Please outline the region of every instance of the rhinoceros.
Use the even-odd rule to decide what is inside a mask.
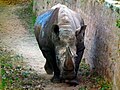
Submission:
[[[76,12],[70,9],[66,6],[61,4],[57,4],[50,9],[42,13],[38,16],[36,20],[34,29],[37,42],[38,42],[39,47],[42,52],[42,53],[46,60],[44,67],[48,75],[49,74],[54,74],[51,80],[53,82],[61,82],[61,80],[73,80],[78,77],[77,76],[79,67],[84,51],[85,48],[84,43],[84,38],[86,26],[84,23],[84,22],[80,15]]]

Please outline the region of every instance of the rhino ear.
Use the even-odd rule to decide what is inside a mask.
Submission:
[[[53,25],[52,28],[53,32],[58,36],[59,34],[59,26],[57,25]]]
[[[84,30],[85,32],[85,30],[87,26],[88,25],[84,25],[81,27],[81,31]]]
[[[83,26],[80,27],[82,28],[78,28],[75,33],[76,36],[80,34],[83,34],[84,37],[86,26],[87,28],[87,25],[83,25]]]

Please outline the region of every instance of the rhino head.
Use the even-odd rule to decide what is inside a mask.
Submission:
[[[82,26],[78,30],[74,30],[74,32],[72,29],[68,28],[61,28],[57,25],[53,25],[52,39],[55,46],[56,57],[57,63],[58,66],[60,70],[60,74],[63,79],[72,79],[76,77],[77,73],[76,69],[75,71],[77,65],[78,67],[79,65],[80,64],[75,62],[77,57],[80,57],[77,54],[78,49],[77,46],[78,44],[78,47],[81,42],[84,42],[84,36],[86,25]]]

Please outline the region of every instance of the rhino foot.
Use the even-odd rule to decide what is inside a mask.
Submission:
[[[71,84],[69,85],[73,86],[79,85],[79,82],[77,78],[74,79],[65,81],[67,82],[65,83]]]
[[[51,82],[56,83],[60,83],[61,81],[60,77],[58,76],[53,76],[51,80]]]
[[[51,66],[48,62],[47,60],[44,66],[44,68],[47,74],[52,75],[53,74],[53,70]]]

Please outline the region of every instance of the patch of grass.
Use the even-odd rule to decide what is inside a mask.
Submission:
[[[40,78],[42,77],[36,73],[36,72],[26,65],[23,61],[23,57],[18,55],[11,54],[10,52],[0,52],[0,58],[1,68],[2,82],[0,86],[0,90],[29,90],[27,89],[34,90],[34,89],[37,90],[39,88],[41,90],[42,86],[42,83],[45,83],[47,85],[46,83],[50,83],[48,82],[50,81],[44,82],[44,78]]]
[[[81,7],[86,5],[87,1],[88,0],[80,0],[80,5]]]
[[[34,13],[33,16],[32,21],[33,19],[32,23],[33,21],[33,27],[36,20],[37,17]]]
[[[2,89],[2,83],[1,72],[1,67],[0,68],[0,90]],[[0,65],[1,66],[1,63]]]
[[[119,18],[116,22],[116,25],[119,29],[120,27],[120,20]]]
[[[9,5],[14,5],[18,4],[27,3],[32,0],[1,0],[2,3]]]
[[[21,72],[20,69],[17,69],[19,65],[22,69],[22,65],[23,61],[22,63],[22,57],[21,57],[17,55],[15,55],[15,56],[9,53],[5,52],[1,52],[0,57],[1,64],[1,68],[2,82],[1,88],[3,89],[7,89],[8,90],[8,88],[11,89],[13,88],[13,85],[11,84],[18,84],[16,83],[20,84],[19,79],[20,81],[21,77],[20,78],[18,74]]]
[[[88,90],[86,86],[83,86],[78,89],[80,90]]]
[[[104,0],[97,0],[97,3],[98,1],[101,5],[102,4],[106,1]]]
[[[31,0],[30,2],[22,6],[22,8],[17,9],[16,14],[16,15],[20,16],[18,18],[20,19],[25,27],[26,28],[31,32],[29,33],[33,33],[33,28],[36,18],[35,14],[33,12],[33,1]]]
[[[112,86],[111,82],[106,81],[101,75],[97,74],[91,77],[91,81],[95,83],[96,88],[98,88],[98,90],[112,90]]]
[[[80,77],[81,81],[81,82],[83,86],[80,87],[79,90],[112,90],[112,86],[111,82],[106,81],[103,77],[104,76],[99,75],[96,71],[90,71],[90,68],[88,64],[86,64],[83,60],[80,65],[80,75],[81,79]]]
[[[90,68],[88,64],[86,64],[84,60],[83,60],[80,65],[80,69],[81,75],[87,77],[89,74],[90,76]]]

